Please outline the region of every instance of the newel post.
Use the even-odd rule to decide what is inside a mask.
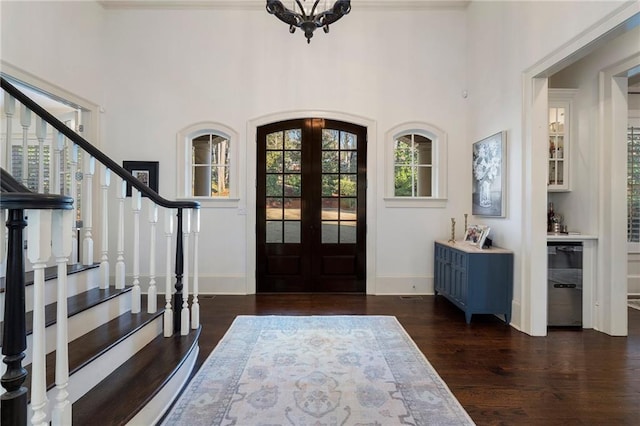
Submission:
[[[5,304],[5,315],[3,325],[3,340],[2,347],[3,361],[7,366],[6,371],[0,380],[2,387],[7,391],[0,396],[1,424],[22,426],[27,424],[27,389],[23,384],[27,376],[27,372],[21,363],[25,357],[26,343],[25,300],[25,282],[23,246],[23,231],[26,226],[23,210],[9,210],[9,217],[6,225],[8,229],[8,239],[6,273]]]

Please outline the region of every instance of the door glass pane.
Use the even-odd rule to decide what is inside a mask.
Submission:
[[[282,149],[283,147],[283,133],[281,132],[276,132],[274,133],[268,134],[266,138],[267,140],[267,149]]]
[[[300,221],[285,221],[284,224],[284,243],[301,243],[301,232]]]
[[[279,197],[283,195],[283,175],[275,175],[271,174],[266,176],[266,197]]]
[[[266,221],[266,243],[283,243],[282,232],[283,229],[281,221]]]
[[[356,220],[357,218],[356,212],[357,202],[357,198],[342,198],[340,201],[340,220]]]
[[[289,172],[300,172],[301,168],[301,151],[284,151],[284,171]]]
[[[339,131],[327,129],[322,129],[322,150],[332,149],[333,150],[338,149],[339,145],[338,146],[339,136]]]
[[[341,175],[340,184],[340,196],[355,196],[357,188],[356,185],[357,179],[356,175]]]
[[[346,132],[341,132],[340,144],[340,148],[342,149],[346,149],[353,150],[357,149],[357,136],[354,134]]]
[[[339,170],[339,164],[338,160],[339,156],[339,152],[335,151],[322,151],[322,173],[337,173]]]
[[[338,192],[339,184],[339,175],[334,175],[324,174],[322,177],[322,196],[337,196]]]
[[[285,136],[284,147],[285,150],[301,150],[301,133],[302,135],[301,129],[290,129],[285,132]]]
[[[338,243],[338,231],[339,221],[326,221],[322,220],[322,243],[327,244]]]
[[[337,220],[339,212],[338,206],[339,206],[339,198],[323,198],[322,203],[322,215],[321,213],[322,220]]]
[[[301,196],[301,174],[284,174],[285,195],[290,196]]]
[[[345,173],[353,173],[357,172],[357,152],[353,151],[349,151],[345,152],[340,152],[340,172]]]
[[[280,151],[268,151],[266,154],[266,171],[270,173],[278,173],[283,171],[283,153]]]
[[[281,220],[283,217],[283,203],[282,198],[266,198],[266,218],[269,220]]]
[[[301,210],[300,208],[301,202],[300,198],[285,198],[284,203],[284,218],[288,219],[301,220]]]
[[[344,221],[340,221],[339,242],[343,244],[356,244],[356,222]]]

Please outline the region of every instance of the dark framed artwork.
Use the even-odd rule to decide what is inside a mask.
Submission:
[[[155,161],[123,161],[123,168],[128,171],[136,178],[146,185],[155,192],[158,192],[158,182],[159,162]],[[132,192],[132,188],[130,184],[127,184],[127,196],[131,196]]]
[[[472,214],[479,216],[506,217],[506,132],[502,131],[481,140],[473,144],[472,175]]]

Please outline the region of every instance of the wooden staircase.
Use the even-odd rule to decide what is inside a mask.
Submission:
[[[0,423],[13,426],[84,425],[153,425],[161,419],[191,375],[197,358],[200,330],[198,292],[198,235],[200,226],[199,203],[192,201],[172,201],[162,197],[15,87],[2,75],[0,79],[5,101],[0,142],[3,163],[0,167],[0,216],[7,225],[0,228],[0,262],[5,268],[6,280],[0,280],[0,334],[2,352],[0,402]],[[164,258],[164,271],[156,271],[156,261]],[[36,153],[39,164],[32,165],[28,152]],[[101,253],[94,252],[94,238],[98,236]],[[110,236],[117,236],[117,247],[109,247]],[[143,194],[147,220],[141,220]],[[52,167],[46,174],[43,169],[45,160]],[[158,227],[164,232],[164,238],[157,240]],[[117,180],[109,191],[112,173]],[[36,185],[28,179],[34,175],[38,177]],[[18,156],[22,165],[12,164]],[[141,228],[147,239],[141,242]],[[156,277],[165,284],[156,283]]]
[[[131,313],[131,285],[121,290],[111,286],[107,289],[99,289],[99,264],[89,266],[75,265],[68,268],[70,281],[77,283],[68,287],[79,289],[68,297],[69,335],[69,400],[72,404],[72,425],[93,425],[97,424],[120,425],[152,425],[158,421],[189,378],[198,353],[199,328],[184,336],[177,334],[169,338],[162,336],[162,322],[163,308],[151,314],[145,312]],[[46,365],[47,398],[51,407],[55,402],[55,350],[47,354]],[[47,345],[54,349],[56,322],[56,300],[47,300],[45,311],[47,331]],[[57,283],[55,268],[48,268],[45,275],[47,288],[54,294]],[[29,350],[25,359],[28,376],[24,386],[30,389],[31,367]],[[31,335],[33,312],[27,312],[27,334]],[[27,290],[32,286],[32,274],[27,273]],[[4,286],[0,290],[0,300],[4,295]],[[2,337],[2,323],[0,323],[0,340]],[[159,299],[158,306],[164,306]]]

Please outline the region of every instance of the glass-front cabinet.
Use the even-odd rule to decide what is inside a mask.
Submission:
[[[572,126],[576,124],[572,122],[572,110],[573,98],[576,92],[574,89],[549,89],[548,148],[548,191],[555,192],[570,191],[570,151]]]

